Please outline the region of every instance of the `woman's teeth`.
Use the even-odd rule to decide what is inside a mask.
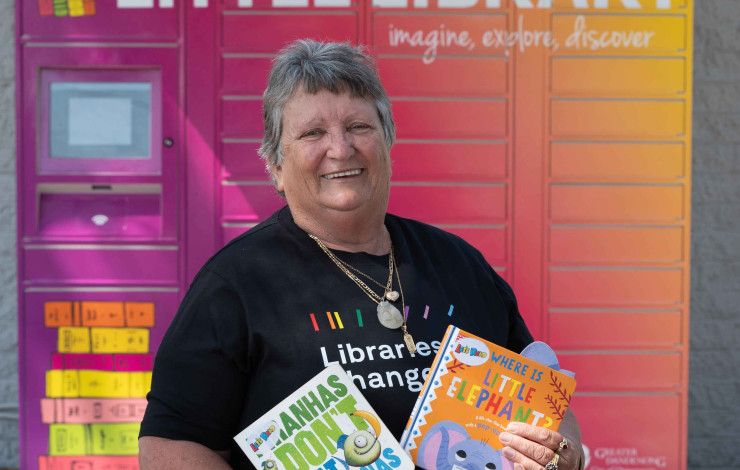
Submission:
[[[349,176],[353,176],[361,174],[362,170],[363,169],[352,169],[354,170],[350,170],[339,172],[333,173],[322,176],[327,179],[332,179]]]

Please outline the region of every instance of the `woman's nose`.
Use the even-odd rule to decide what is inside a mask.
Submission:
[[[354,148],[353,139],[350,133],[346,131],[338,131],[329,133],[329,147],[327,151],[327,157],[338,159],[345,159],[351,157],[354,153]]]

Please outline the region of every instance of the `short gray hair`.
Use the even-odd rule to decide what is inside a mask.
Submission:
[[[264,136],[258,153],[265,161],[269,168],[282,164],[283,155],[280,143],[282,132],[282,118],[284,106],[298,88],[302,87],[307,93],[314,94],[322,90],[340,93],[348,91],[354,97],[366,98],[372,101],[376,108],[388,150],[390,150],[395,138],[395,126],[392,115],[390,101],[379,79],[373,60],[361,46],[355,47],[347,43],[320,42],[305,39],[295,41],[280,51],[273,61],[266,90],[263,95],[264,119]]]

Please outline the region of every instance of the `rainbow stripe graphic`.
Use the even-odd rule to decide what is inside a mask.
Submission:
[[[341,316],[338,311],[326,311],[326,316],[328,327],[332,330],[341,330],[345,329],[345,326]],[[314,332],[319,332],[321,329],[317,316],[313,313],[309,313],[308,317],[310,321],[310,325]],[[355,310],[357,321],[357,326],[361,328],[364,327],[364,321],[361,310],[359,308]],[[404,319],[408,320],[411,309],[411,305],[405,305],[403,312]],[[422,317],[424,320],[428,319],[430,312],[430,306],[425,304]],[[449,317],[453,316],[454,305],[450,304],[449,308],[445,314]]]

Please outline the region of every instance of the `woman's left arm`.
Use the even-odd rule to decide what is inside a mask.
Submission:
[[[498,436],[504,445],[503,456],[513,463],[516,470],[541,470],[546,467],[548,463],[552,462],[557,452],[559,456],[556,465],[550,468],[560,470],[582,470],[584,465],[584,457],[581,442],[580,428],[575,417],[569,409],[562,421],[558,431],[554,431],[541,427],[519,422],[511,422],[505,431]],[[564,441],[566,443],[563,449],[556,452]]]

